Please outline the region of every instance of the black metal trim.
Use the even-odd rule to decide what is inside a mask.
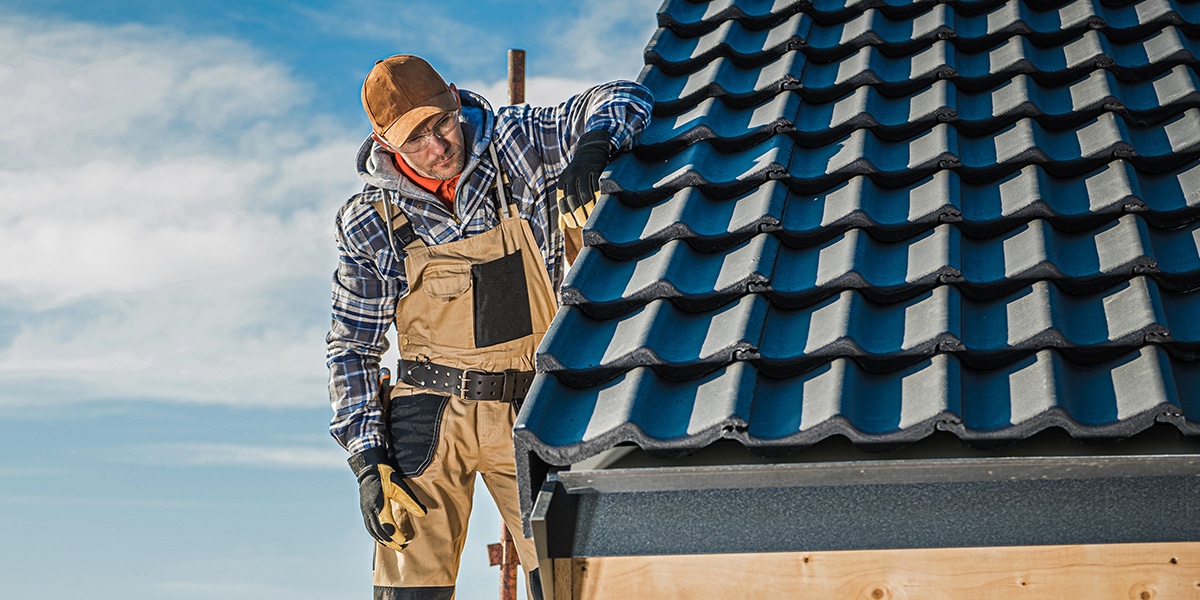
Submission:
[[[566,471],[557,474],[567,494],[648,492],[720,489],[743,489],[851,485],[881,485],[956,482],[1077,479],[1096,479],[1122,477],[1200,476],[1200,454],[1167,454],[1159,455],[1068,457],[1006,457],[978,459],[873,460],[785,464],[673,467],[633,469]]]

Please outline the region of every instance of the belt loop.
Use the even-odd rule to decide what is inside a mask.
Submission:
[[[508,369],[503,372],[503,390],[499,400],[503,402],[512,402],[515,394],[517,369]]]

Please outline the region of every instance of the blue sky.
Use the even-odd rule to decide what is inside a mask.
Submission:
[[[328,435],[323,338],[328,325],[329,277],[335,263],[331,220],[340,203],[362,186],[353,173],[353,152],[369,130],[358,99],[360,81],[375,60],[400,51],[421,54],[453,82],[502,104],[507,48],[528,50],[528,100],[540,104],[557,102],[595,82],[638,76],[659,0],[495,1],[202,2],[0,0],[0,254],[6,258],[0,272],[0,596],[10,599],[336,599],[369,597],[370,546],[357,510],[357,491],[341,450]],[[485,544],[498,539],[498,520],[484,501],[468,541],[458,598],[495,598],[496,570],[486,566]]]

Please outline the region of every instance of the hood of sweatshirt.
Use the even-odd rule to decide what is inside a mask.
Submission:
[[[359,177],[370,186],[396,191],[405,196],[437,202],[433,195],[416,185],[396,167],[393,154],[368,135],[356,155],[356,167]],[[467,90],[458,90],[462,103],[462,125],[464,144],[467,155],[459,185],[466,181],[487,150],[495,125],[495,117],[490,104],[482,96]]]

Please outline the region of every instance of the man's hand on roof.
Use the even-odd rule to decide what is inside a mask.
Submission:
[[[366,527],[371,536],[384,546],[397,551],[403,550],[408,541],[403,525],[405,514],[393,510],[393,502],[400,506],[404,512],[420,516],[427,515],[427,509],[415,496],[410,487],[388,462],[386,450],[379,448],[372,448],[351,456],[348,462],[359,481],[360,491],[360,503]]]
[[[579,139],[572,159],[564,170],[558,182],[559,225],[561,229],[582,228],[591,213],[600,194],[599,179],[602,172],[608,166],[610,159],[610,143],[611,137],[607,131],[596,130],[585,133]]]

